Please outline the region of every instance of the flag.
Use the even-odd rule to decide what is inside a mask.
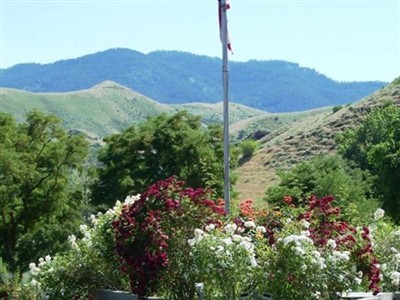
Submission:
[[[223,37],[224,35],[222,31],[222,9],[221,0],[218,0],[218,10],[219,20],[220,38],[221,42],[223,43]],[[232,53],[233,53],[231,44],[227,28],[226,29],[227,45],[227,49]],[[230,9],[230,5],[228,1],[229,0],[226,0],[225,3],[225,10],[226,10]]]

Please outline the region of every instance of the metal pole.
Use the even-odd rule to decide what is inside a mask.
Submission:
[[[228,65],[228,46],[227,23],[227,13],[226,0],[220,0],[221,10],[221,27],[222,49],[223,58],[222,63],[222,72],[223,94],[223,103],[224,125],[224,194],[225,210],[228,215],[230,212],[230,185],[229,162],[229,116],[228,93],[228,74],[229,70]]]

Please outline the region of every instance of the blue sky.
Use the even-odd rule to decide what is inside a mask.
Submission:
[[[117,47],[129,48],[145,53],[157,50],[178,50],[216,57],[221,57],[221,46],[219,40],[216,0],[174,0],[145,1],[131,0],[120,1],[68,0],[62,1],[34,0],[30,1],[10,0],[1,0],[1,15],[0,68],[7,68],[15,64],[28,62],[47,63],[80,56]],[[236,61],[280,59],[298,63],[303,66],[312,68],[335,80],[344,81],[380,80],[389,81],[400,75],[400,0],[353,1],[349,0],[274,1],[266,0],[231,0],[231,8],[228,13],[229,30],[234,52],[229,59]]]

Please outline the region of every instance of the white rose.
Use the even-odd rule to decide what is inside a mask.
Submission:
[[[327,246],[332,247],[330,248],[335,249],[337,246],[336,242],[334,241],[336,240],[330,239],[327,241]]]
[[[209,224],[205,226],[205,230],[208,232],[210,232],[215,229],[215,225],[213,224]]]
[[[256,231],[259,232],[266,233],[266,228],[263,226],[257,226]]]
[[[254,222],[252,221],[246,221],[244,224],[245,227],[248,228],[255,228],[256,226]]]
[[[374,214],[374,219],[377,220],[382,219],[380,218],[384,217],[385,211],[382,209],[380,208],[376,210]]]

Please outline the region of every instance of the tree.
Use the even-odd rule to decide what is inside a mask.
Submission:
[[[400,108],[393,104],[387,104],[386,106],[374,110],[368,115],[357,129],[350,129],[346,131],[338,137],[339,151],[344,157],[355,162],[360,168],[368,170],[376,176],[374,186],[377,193],[383,202],[383,207],[398,223],[400,220],[400,124]]]
[[[93,189],[93,200],[99,204],[105,203],[110,204],[129,195],[143,192],[147,187],[156,182],[175,175],[181,180],[185,181],[187,185],[193,187],[205,187],[212,188],[220,196],[223,192],[223,154],[222,131],[221,126],[211,126],[207,128],[203,128],[199,117],[191,115],[184,111],[171,116],[163,114],[148,120],[137,127],[133,126],[118,134],[113,135],[105,139],[106,145],[99,155],[99,160],[102,165],[98,170],[99,178]],[[231,165],[236,162],[235,154],[232,156]]]
[[[338,206],[343,209],[343,215],[356,221],[363,221],[365,215],[372,214],[378,206],[378,202],[371,196],[372,192],[372,178],[369,173],[358,168],[353,168],[349,162],[336,155],[332,156],[320,156],[298,164],[288,171],[279,173],[281,180],[279,184],[268,189],[265,198],[268,202],[279,206],[284,204],[283,200],[284,196],[290,196],[295,204],[302,206],[308,203],[308,200],[311,194],[321,197],[328,195],[333,195]]]
[[[81,170],[88,147],[87,143],[82,136],[72,136],[66,133],[61,124],[59,119],[51,115],[45,115],[37,111],[33,111],[27,114],[26,123],[18,124],[11,115],[0,113],[0,202],[2,210],[0,221],[0,240],[4,248],[1,253],[2,257],[14,268],[17,264],[27,264],[32,259],[37,259],[42,251],[53,249],[66,238],[66,234],[61,234],[68,224],[81,216],[79,210],[82,205],[83,198],[80,194],[80,185],[70,185],[69,180],[75,171]],[[47,233],[53,236],[46,236]]]

